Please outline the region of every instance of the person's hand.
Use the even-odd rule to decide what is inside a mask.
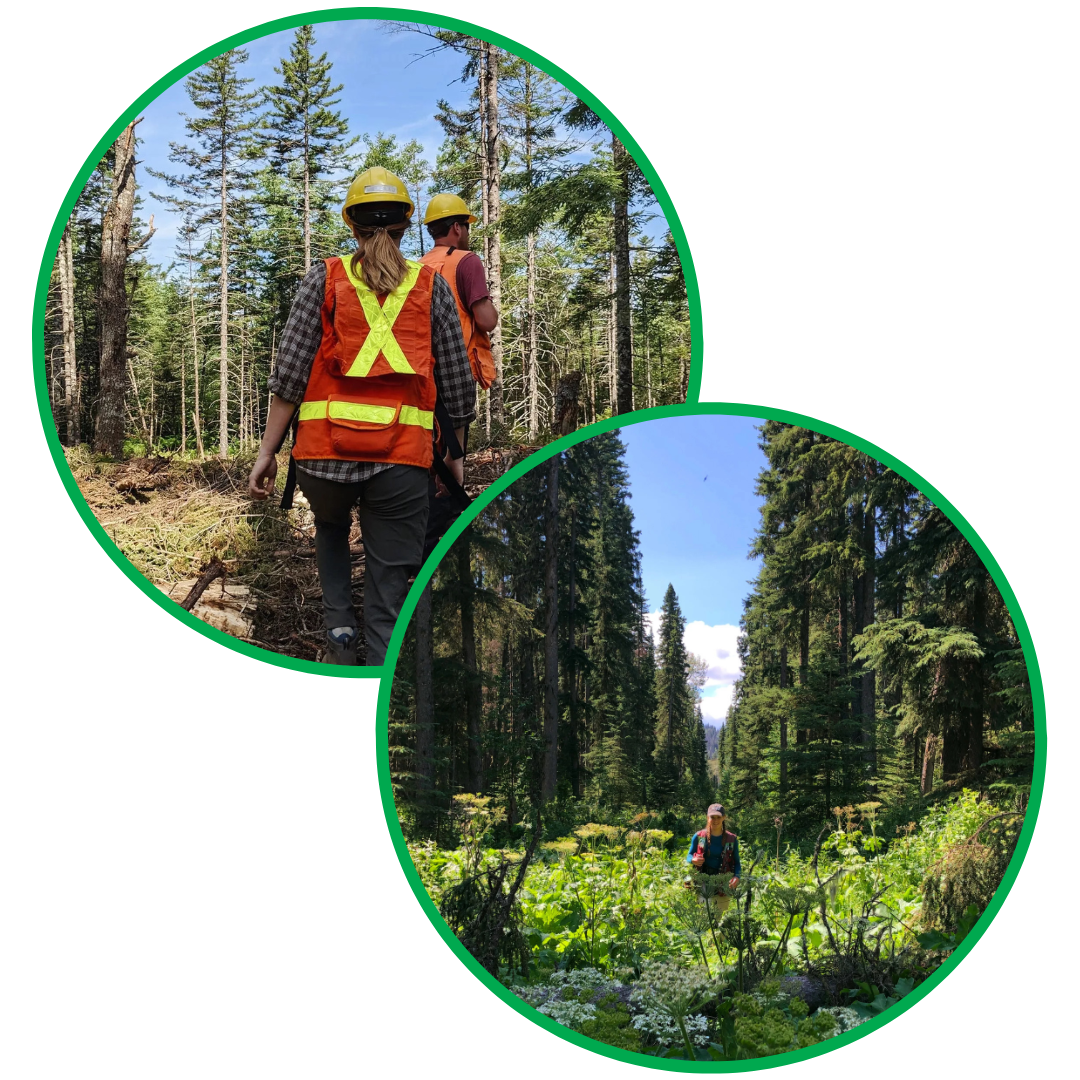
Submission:
[[[732,890],[736,889],[739,883],[739,877],[734,877],[729,881],[729,886]]]
[[[274,491],[278,464],[275,456],[261,451],[249,476],[248,485],[248,493],[253,500],[260,501],[264,500]]]
[[[463,465],[464,457],[454,460],[448,451],[443,459],[457,483],[463,487],[464,483]],[[436,497],[440,498],[449,496],[450,492],[440,476],[436,474]]]
[[[701,866],[705,859],[704,852],[700,851],[696,851],[692,857],[692,863],[697,866]]]

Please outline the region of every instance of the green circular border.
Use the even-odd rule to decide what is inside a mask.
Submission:
[[[1017,846],[1004,876],[991,901],[970,932],[932,976],[880,1016],[811,1048],[743,1062],[691,1062],[654,1058],[608,1046],[564,1027],[519,999],[483,969],[447,926],[423,885],[409,855],[394,803],[389,766],[389,703],[392,678],[385,678],[380,688],[376,732],[376,753],[381,797],[393,845],[411,888],[437,931],[467,968],[502,1000],[541,1027],[589,1051],[642,1067],[693,1073],[741,1072],[772,1068],[816,1057],[867,1036],[912,1007],[951,973],[978,941],[1004,902],[1018,874],[1031,839],[1041,801],[1045,772],[1046,748],[1045,703],[1041,677],[1031,635],[1012,588],[991,552],[960,512],[918,473],[869,441],[830,424],[786,410],[734,403],[699,403],[695,406],[671,406],[641,411],[602,421],[558,440],[511,469],[474,501],[472,510],[454,523],[425,565],[407,597],[387,650],[386,665],[388,676],[394,669],[407,625],[422,590],[449,549],[468,524],[486,505],[518,478],[548,458],[596,434],[663,417],[686,415],[731,415],[774,420],[805,427],[844,442],[883,462],[929,497],[947,514],[983,561],[1006,602],[1023,649],[1032,693],[1036,741],[1031,795]]]
[[[55,427],[48,394],[44,352],[45,308],[54,259],[66,223],[89,176],[123,128],[159,94],[210,59],[227,50],[276,32],[308,24],[366,20],[411,21],[462,32],[489,41],[542,69],[583,100],[619,138],[641,168],[663,210],[678,251],[686,285],[691,338],[688,402],[698,400],[702,373],[702,315],[697,279],[683,225],[661,180],[635,140],[613,114],[582,84],[540,55],[513,40],[472,23],[442,15],[410,9],[383,7],[350,7],[310,11],[273,20],[234,34],[199,52],[158,80],[122,113],[93,148],[69,188],[49,234],[38,277],[32,325],[34,378],[39,412],[53,462],[73,504],[95,539],[124,574],[160,607],[196,631],[234,651],[264,662],[290,669],[339,678],[381,678],[383,667],[350,668],[327,665],[280,655],[230,636],[195,617],[159,590],[129,562],[90,510],[67,464]]]

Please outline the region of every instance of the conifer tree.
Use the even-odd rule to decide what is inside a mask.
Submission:
[[[212,59],[185,79],[185,88],[197,112],[186,120],[186,129],[197,145],[170,143],[170,161],[185,166],[188,171],[175,175],[152,172],[185,195],[163,199],[182,211],[191,210],[194,225],[216,229],[213,241],[218,254],[219,374],[219,455],[227,458],[229,439],[229,271],[234,252],[234,232],[255,173],[254,158],[257,148],[254,132],[260,122],[255,113],[260,94],[244,89],[252,80],[239,73],[248,59],[247,51],[236,47]]]
[[[348,137],[348,123],[333,106],[339,104],[343,84],[331,86],[331,65],[325,52],[316,58],[312,52],[315,42],[314,27],[306,25],[297,28],[289,56],[273,69],[282,79],[281,85],[265,87],[269,109],[265,121],[272,165],[282,176],[299,181],[302,193],[301,222],[304,275],[310,269],[312,260],[312,214],[324,213],[330,202],[330,188],[323,178],[338,175],[349,166],[348,152],[357,139]]]

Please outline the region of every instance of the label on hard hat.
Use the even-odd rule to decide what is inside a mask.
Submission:
[[[377,183],[364,186],[364,194],[373,193],[385,193],[396,194],[398,189],[394,186],[385,184]]]

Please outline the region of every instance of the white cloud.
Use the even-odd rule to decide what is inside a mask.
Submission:
[[[737,650],[739,627],[727,624],[710,625],[700,620],[687,623],[684,632],[684,643],[688,651],[703,659],[707,666],[701,704],[704,721],[720,725],[724,720],[733,695],[734,684],[741,675],[740,659]],[[647,615],[655,640],[659,641],[660,611],[655,611]]]

